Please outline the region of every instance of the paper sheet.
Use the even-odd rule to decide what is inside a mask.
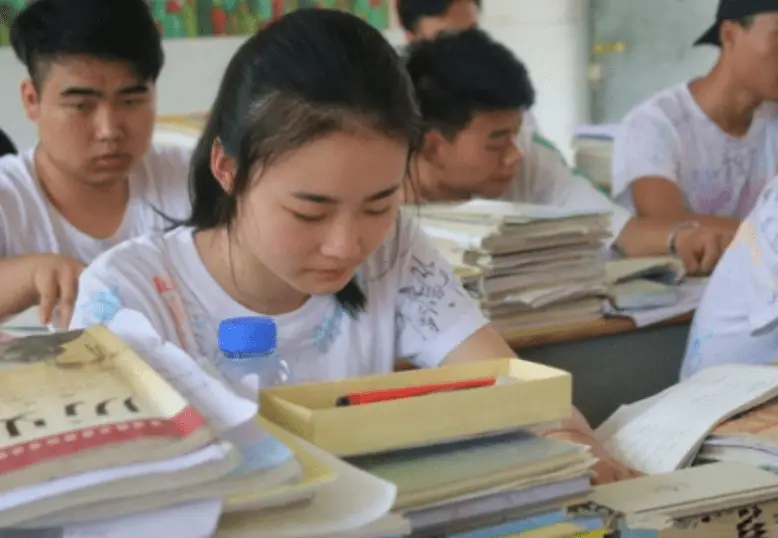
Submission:
[[[300,438],[298,443],[338,474],[337,478],[320,489],[310,504],[261,514],[235,514],[225,515],[215,538],[306,538],[312,536],[342,536],[351,531],[367,525],[386,515],[394,504],[396,496],[396,485],[377,478],[348,464]]]
[[[636,419],[639,415],[646,411],[663,397],[665,391],[631,404],[622,405],[595,430],[595,436],[599,441],[604,443],[629,422]]]
[[[778,477],[773,473],[743,464],[731,463],[714,463],[660,475],[642,477],[627,481],[618,482],[596,487],[589,500],[616,511],[632,515],[649,512],[658,512],[670,514],[687,506],[701,506],[702,514],[706,503],[753,492],[755,497],[762,491],[774,491],[778,486]]]
[[[605,442],[605,446],[614,456],[633,468],[648,474],[654,474],[673,471],[687,464],[709,433],[717,424],[739,412],[759,404],[778,395],[778,368],[771,366],[740,365],[730,364],[706,369],[665,391],[660,399],[639,415],[622,426]]]
[[[221,512],[221,501],[209,500],[197,502],[189,503],[157,511],[115,518],[104,521],[68,527],[63,530],[61,538],[171,538],[208,538],[214,535]]]
[[[140,356],[175,388],[221,433],[252,420],[257,415],[257,403],[237,395],[219,380],[209,374],[200,367],[195,360],[182,350],[169,342],[164,342],[147,319],[140,313],[122,308],[107,326],[134,349],[136,353]]]
[[[227,457],[227,446],[220,445],[210,445],[183,456],[160,461],[139,463],[106,469],[102,469],[53,480],[3,493],[0,497],[0,511],[9,510],[29,503],[70,493],[89,487],[129,478],[158,474],[160,479],[164,479],[164,474],[185,470],[211,462],[220,461]]]
[[[604,302],[604,311],[606,315],[630,317],[638,327],[645,327],[692,312],[698,307],[707,285],[708,278],[688,278],[678,286],[679,296],[678,302],[671,306],[635,311],[624,311],[615,309],[608,300]]]

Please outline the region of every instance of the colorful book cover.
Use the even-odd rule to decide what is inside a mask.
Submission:
[[[93,469],[168,458],[186,454],[211,442],[216,438],[203,417],[158,374],[120,339],[103,326],[95,326],[86,330],[37,335],[0,342],[0,484],[0,492]]]

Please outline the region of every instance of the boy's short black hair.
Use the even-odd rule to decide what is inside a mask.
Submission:
[[[80,55],[127,63],[141,79],[156,81],[164,64],[164,56],[160,35],[146,0],[35,0],[17,15],[12,24],[10,31],[11,44],[16,55],[25,65],[35,83],[40,84],[47,64],[67,56]]]
[[[410,32],[415,32],[419,21],[422,17],[429,17],[442,16],[456,0],[397,0],[396,3],[398,15],[401,24],[404,29]],[[470,0],[480,9],[481,7],[481,0]]]
[[[413,82],[426,130],[437,129],[447,136],[454,136],[469,124],[475,112],[489,112],[507,110],[526,110],[534,105],[535,95],[526,67],[508,48],[492,39],[481,29],[470,29],[454,33],[443,33],[431,40],[423,40],[411,45],[407,55],[407,68]]]

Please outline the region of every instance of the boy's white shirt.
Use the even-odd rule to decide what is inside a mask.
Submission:
[[[148,150],[129,177],[130,197],[122,223],[113,236],[103,239],[93,238],[75,228],[49,203],[36,176],[34,160],[35,147],[18,154],[0,158],[0,259],[38,253],[57,253],[71,256],[84,263],[89,263],[103,252],[123,241],[151,231],[163,231],[170,223],[162,215],[175,219],[187,218],[190,211],[188,177],[191,149],[173,146],[157,146]]]
[[[612,200],[605,194],[599,191],[589,180],[570,169],[560,151],[553,146],[550,142],[528,129],[523,129],[518,142],[524,157],[518,173],[503,198],[507,200],[536,204],[559,206],[576,210],[600,210],[611,213],[611,237],[607,243],[609,247],[613,243],[632,216],[629,211]]]
[[[698,106],[686,82],[660,92],[628,113],[619,126],[613,149],[612,174],[612,194],[623,206],[635,211],[630,187],[637,178],[652,176],[662,177],[677,183],[683,193],[687,208],[692,212],[744,219],[752,210],[765,184],[778,173],[778,116],[775,106],[767,103],[758,110],[747,134],[740,138],[732,137],[720,129]]]
[[[357,280],[367,299],[366,310],[353,317],[337,303],[334,296],[313,296],[297,311],[274,317],[278,328],[278,355],[289,364],[296,382],[316,381],[391,372],[397,359],[407,359],[422,367],[435,367],[461,343],[488,322],[464,290],[448,264],[428,241],[410,214],[402,211],[395,231],[358,271]],[[132,309],[146,317],[162,338],[179,346],[192,356],[218,367],[220,356],[217,339],[218,323],[227,318],[258,315],[233,300],[209,274],[196,249],[191,228],[180,228],[162,235],[149,235],[125,242],[102,255],[82,273],[72,326],[81,327],[109,321],[122,309]]]
[[[724,363],[765,364],[778,360],[778,176],[768,184],[751,214],[745,219],[733,241],[717,265],[694,317],[681,371],[681,378],[685,378],[706,367]]]

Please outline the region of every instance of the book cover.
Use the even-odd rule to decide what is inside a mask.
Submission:
[[[215,440],[215,436],[199,413],[124,342],[103,326],[95,326],[84,330],[37,335],[0,342],[0,492],[95,469],[170,458],[188,453]]]

